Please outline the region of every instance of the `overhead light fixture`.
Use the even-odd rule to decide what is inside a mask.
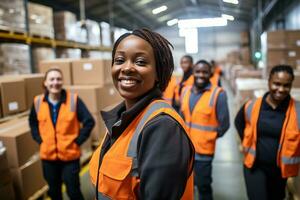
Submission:
[[[160,13],[166,10],[167,10],[167,6],[163,5],[164,6],[161,6],[152,10],[152,13],[155,15]]]
[[[228,3],[235,4],[235,5],[239,4],[239,1],[237,0],[223,0],[223,2]]]
[[[179,20],[178,23],[178,27],[181,28],[189,28],[206,27],[222,26],[226,26],[227,24],[227,19],[220,17],[218,18],[209,18],[195,19]]]
[[[180,37],[184,37],[185,39],[185,52],[189,54],[196,53],[198,53],[198,32],[197,28],[190,28],[186,29],[179,29],[179,33]]]
[[[137,3],[139,5],[144,5],[149,3],[154,0],[142,0]]]
[[[178,19],[173,19],[168,21],[167,20],[167,25],[170,26],[172,26],[178,23]]]
[[[232,21],[234,20],[234,17],[230,15],[224,14],[222,14],[222,18]]]

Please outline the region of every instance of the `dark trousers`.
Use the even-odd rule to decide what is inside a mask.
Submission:
[[[196,186],[198,190],[199,194],[199,199],[202,200],[212,200],[213,198],[213,193],[211,183],[212,185],[212,160],[210,161],[199,161],[195,160],[194,167],[194,183]]]
[[[80,179],[79,181],[80,164],[79,159],[75,160],[66,162],[62,161],[48,161],[44,160],[42,161],[43,171],[44,177],[49,186],[49,189],[48,194],[51,198],[53,200],[62,200],[62,183],[64,182],[66,186],[67,192],[68,195],[71,200],[82,200],[84,199],[80,189]]]
[[[285,190],[287,179],[282,178],[281,175],[280,169],[276,167],[257,166],[252,169],[246,168],[244,165],[244,174],[247,192],[247,193],[249,200],[283,200],[285,197]]]

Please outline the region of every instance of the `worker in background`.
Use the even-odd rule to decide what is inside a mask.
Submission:
[[[71,200],[82,200],[83,196],[80,190],[79,171],[80,173],[80,146],[89,136],[91,131],[94,126],[95,122],[82,100],[75,94],[63,89],[63,76],[61,70],[57,69],[50,69],[45,73],[44,83],[45,93],[41,95],[36,96],[30,113],[29,120],[32,136],[35,141],[40,145],[40,156],[42,163],[44,177],[49,186],[48,195],[54,200],[62,200],[62,182],[65,183],[68,195]]]
[[[217,86],[221,87],[221,82],[222,70],[217,64],[214,60],[211,60],[212,71],[212,75],[210,79],[211,84]]]
[[[199,199],[204,200],[213,200],[211,182],[212,184],[212,163],[214,155],[217,138],[222,137],[229,128],[229,114],[227,102],[227,97],[225,92],[222,88],[215,86],[210,83],[211,71],[211,66],[206,60],[200,60],[195,65],[193,69],[194,83],[192,87],[186,87],[182,93],[181,107],[180,111],[188,127],[188,131],[196,151],[194,169],[195,177],[194,181],[199,193]]]
[[[120,37],[113,46],[112,57],[112,77],[114,84],[124,101],[108,112],[101,112],[107,128],[107,132],[102,144],[94,153],[90,162],[90,173],[92,182],[96,189],[96,199],[193,199],[193,179],[192,172],[194,152],[192,144],[186,132],[184,122],[177,112],[162,98],[162,93],[166,88],[174,68],[173,59],[169,42],[159,34],[146,29],[137,29]]]
[[[244,174],[248,196],[250,200],[281,200],[285,199],[285,189],[287,178],[298,175],[300,160],[300,142],[299,121],[300,117],[299,104],[290,95],[292,84],[294,77],[293,69],[287,65],[281,65],[273,67],[269,76],[268,84],[269,90],[264,96],[252,101],[248,101],[238,112],[235,119],[235,125],[242,141],[244,152]]]
[[[175,91],[178,86],[180,82],[180,77],[173,75],[172,75],[167,87],[163,93],[163,99],[167,101],[171,106],[174,101],[175,93]]]
[[[193,58],[189,55],[184,55],[181,59],[180,61],[180,65],[183,71],[183,76],[179,84],[178,83],[175,89],[175,92],[172,105],[175,109],[175,110],[179,111],[180,107],[180,98],[182,91],[183,88],[187,86],[192,86],[194,81],[192,74],[193,74]]]

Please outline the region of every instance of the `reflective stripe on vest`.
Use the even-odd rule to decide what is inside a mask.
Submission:
[[[190,123],[186,122],[186,125],[190,128],[196,129],[202,131],[217,131],[217,126],[213,127],[215,126],[207,126],[199,125],[194,123]]]
[[[281,159],[283,164],[300,164],[300,157],[287,157],[283,156]]]
[[[213,107],[214,103],[214,100],[217,92],[219,88],[217,87],[216,86],[210,98],[209,105],[211,107]]]
[[[250,103],[247,108],[246,111],[246,116],[248,121],[250,122],[251,120],[253,107],[255,102],[254,101],[250,102]]]
[[[297,121],[298,127],[300,130],[300,102],[299,101],[295,101],[295,104],[297,116]]]
[[[132,138],[129,145],[127,155],[128,157],[132,157],[133,158],[133,162],[131,174],[133,177],[137,177],[138,175],[138,169],[137,150],[137,144],[139,136],[147,120],[156,110],[164,108],[169,108],[173,109],[170,105],[164,102],[158,102],[151,105],[151,106],[147,111],[139,122]]]
[[[111,198],[106,196],[99,192],[98,191],[98,196],[97,200],[113,200]]]
[[[71,93],[70,98],[71,98],[70,101],[70,110],[71,112],[75,112],[76,108],[75,101],[75,94],[73,93]]]
[[[256,150],[252,149],[254,148],[248,147],[244,147],[244,151],[245,153],[249,153],[253,155],[255,158],[256,154]]]
[[[35,104],[35,110],[37,114],[39,111],[41,101],[42,97],[41,95],[39,96],[38,96],[36,101]]]

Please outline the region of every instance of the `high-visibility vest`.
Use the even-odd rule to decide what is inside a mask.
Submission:
[[[295,176],[297,176],[299,170],[300,160],[300,133],[299,129],[300,125],[300,103],[291,98],[285,117],[281,133],[280,144],[278,149],[277,160],[277,164],[280,168],[282,177],[285,178]],[[244,135],[242,143],[245,157],[244,158],[244,165],[249,168],[253,167],[256,157],[257,133],[257,124],[260,110],[262,102],[262,96],[256,100],[247,102],[244,109],[245,115],[245,119],[246,125],[244,131]]]
[[[40,155],[41,159],[48,160],[57,160],[68,161],[77,159],[81,156],[80,147],[73,141],[78,137],[80,128],[80,124],[77,118],[76,106],[77,104],[77,95],[66,91],[66,103],[61,103],[55,127],[54,126],[51,118],[49,105],[48,102],[44,101],[44,95],[40,95],[36,96],[34,100],[35,110],[37,114],[38,125],[39,133],[42,139],[42,142],[40,146]]]
[[[216,104],[219,94],[222,90],[221,88],[212,85],[210,89],[204,92],[195,106],[192,112],[190,111],[190,107],[189,105],[192,87],[186,88],[184,92],[183,91],[183,96],[181,104],[181,111],[183,114],[188,131],[190,137],[192,141],[195,148],[196,153],[200,154],[209,155],[213,155],[215,151],[215,147],[217,136],[217,130],[219,123],[217,119],[216,110]]]
[[[175,95],[175,90],[177,86],[180,82],[180,77],[174,76],[172,76],[170,80],[168,85],[163,94],[163,99],[165,99],[171,106],[174,97]]]
[[[184,82],[183,83],[182,89],[180,95],[179,93],[180,87],[180,83],[176,86],[175,93],[175,100],[176,102],[180,102],[182,92],[184,91],[184,88],[193,86],[194,82],[194,76],[192,75]]]
[[[216,71],[210,79],[211,84],[215,86],[218,86],[219,84],[220,74],[217,72]]]
[[[155,100],[140,113],[130,124],[106,153],[103,158],[102,163],[99,163],[102,144],[94,153],[90,162],[90,174],[92,183],[96,186],[98,199],[138,199],[137,193],[138,193],[140,180],[138,171],[137,146],[139,135],[142,131],[145,124],[152,119],[161,113],[165,113],[171,116],[185,129],[184,121],[182,119],[174,109],[164,100]],[[182,199],[188,200],[193,199],[193,175],[191,174],[187,182],[184,194],[183,193]],[[192,170],[192,163],[189,170]]]

